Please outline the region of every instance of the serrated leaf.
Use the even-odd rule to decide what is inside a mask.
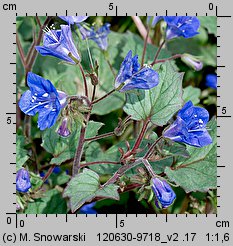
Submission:
[[[119,200],[119,195],[117,191],[118,187],[117,185],[111,184],[101,188],[99,180],[99,175],[93,171],[88,169],[83,169],[83,172],[77,175],[73,178],[71,180],[66,188],[64,192],[64,197],[68,197],[70,200],[70,205],[72,212],[74,212],[82,206],[85,202],[89,202],[91,201],[96,197],[111,198],[117,200]]]
[[[52,189],[43,194],[43,195],[41,198],[33,200],[35,201],[33,202],[29,202],[27,207],[24,212],[26,214],[66,214],[67,212],[67,207],[66,202],[62,197],[61,193],[57,190],[56,189]]]
[[[74,124],[72,129],[72,133],[69,137],[65,138],[64,138],[60,136],[56,133],[57,125],[56,125],[51,128],[44,131],[42,135],[42,142],[41,146],[48,152],[52,154],[54,157],[51,161],[50,163],[53,164],[59,165],[63,162],[70,159],[74,158],[75,153],[80,133],[81,126],[76,124]],[[103,125],[103,123],[91,121],[88,124],[85,137],[88,138],[93,137],[97,135],[98,131]]]
[[[216,156],[217,144],[217,125],[216,120],[211,120],[207,126],[210,130],[210,134],[212,138],[213,143],[209,145],[202,148],[197,148],[190,146],[186,147],[191,157],[189,159],[179,158],[177,164],[173,169],[169,168],[165,168],[165,172],[170,180],[174,182],[178,185],[182,187],[187,193],[193,191],[198,191],[205,192],[212,188],[216,188],[217,182],[217,160]]]
[[[168,121],[181,107],[183,103],[182,96],[182,85],[183,73],[176,72],[174,68],[170,62],[165,62],[161,67],[159,73],[159,85],[149,90],[137,90],[136,93],[127,93],[126,105],[124,106],[124,110],[127,114],[132,116],[132,119],[137,120],[144,120],[150,117],[152,122],[157,125],[161,126],[165,125]]]
[[[183,98],[184,102],[186,102],[190,100],[191,100],[194,105],[196,105],[200,102],[201,90],[199,88],[195,88],[191,86],[187,86],[189,87],[184,88],[183,93]]]
[[[215,16],[199,16],[198,19],[200,20],[201,24],[201,26],[207,29],[208,33],[213,34],[216,36],[217,34],[217,17]]]
[[[24,164],[29,158],[29,156],[27,155],[27,151],[25,148],[24,150],[25,140],[24,136],[20,135],[17,135],[16,138],[16,171],[18,171]]]

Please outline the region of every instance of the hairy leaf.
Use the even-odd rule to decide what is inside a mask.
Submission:
[[[72,178],[64,192],[64,197],[68,197],[70,200],[70,205],[72,212],[74,212],[82,206],[85,202],[89,202],[91,201],[96,197],[111,198],[117,200],[119,200],[119,195],[117,191],[118,187],[117,185],[111,184],[104,187],[100,186],[99,175],[93,171],[88,169],[84,169],[83,172],[77,175],[73,178]]]

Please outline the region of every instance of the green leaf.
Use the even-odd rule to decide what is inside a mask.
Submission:
[[[93,171],[88,169],[83,169],[83,172],[77,175],[73,178],[71,180],[66,188],[64,192],[64,197],[68,197],[70,200],[70,206],[73,213],[82,206],[85,202],[89,202],[91,201],[96,197],[111,198],[117,200],[119,200],[119,195],[117,191],[118,187],[117,185],[111,184],[104,187],[100,187],[99,175]]]
[[[52,187],[55,187],[57,185],[61,185],[65,184],[70,180],[70,176],[65,173],[67,172],[63,171],[57,174],[58,173],[52,173],[49,178],[49,180],[48,180]]]
[[[65,199],[63,199],[61,194],[58,190],[54,189],[50,190],[45,193],[44,194],[42,198],[37,199],[36,198],[34,202],[29,202],[27,207],[24,212],[26,214],[66,214],[67,212],[67,207]]]
[[[166,167],[170,167],[173,163],[173,157],[169,156],[170,157],[166,157],[162,159],[155,161],[156,162],[150,161],[150,163],[155,173],[158,174],[163,173]]]
[[[144,120],[150,117],[152,122],[157,125],[161,126],[165,125],[168,121],[181,107],[183,103],[182,96],[182,83],[183,73],[176,72],[174,68],[170,62],[167,62],[160,66],[159,77],[159,85],[149,90],[137,90],[136,93],[127,93],[127,101],[124,110],[128,115],[131,115],[134,120]]]
[[[119,153],[118,148],[113,146],[111,148],[104,152],[103,151],[101,148],[99,143],[97,142],[94,142],[90,143],[85,153],[86,162],[103,161],[119,161],[120,156]],[[98,164],[94,165],[91,165],[88,167],[99,174],[105,175],[108,174],[112,174],[118,170],[121,165],[113,164]]]
[[[201,24],[201,26],[207,29],[208,33],[213,34],[216,36],[217,34],[217,17],[215,16],[199,16],[198,19],[200,20]]]
[[[20,135],[17,135],[16,138],[16,171],[18,171],[24,164],[29,158],[29,156],[27,155],[27,151],[25,148],[24,150],[25,140],[24,136]]]
[[[186,102],[190,100],[192,101],[194,105],[196,105],[200,102],[201,90],[199,88],[195,88],[191,86],[187,86],[189,87],[184,88],[183,93],[183,98],[184,102]]]
[[[214,119],[209,122],[207,126],[210,130],[210,134],[212,138],[213,143],[209,145],[202,148],[197,148],[190,146],[186,147],[191,157],[189,159],[179,158],[177,164],[174,168],[166,168],[165,172],[170,180],[174,182],[178,185],[182,187],[187,193],[193,191],[198,191],[205,192],[212,188],[216,188],[217,184],[217,161],[216,157],[217,145],[217,123]]]
[[[75,153],[80,133],[81,126],[76,124],[73,124],[72,133],[69,137],[65,138],[62,137],[56,133],[57,125],[56,125],[51,128],[44,131],[42,135],[42,142],[41,146],[48,152],[52,154],[54,157],[51,161],[50,163],[53,164],[59,165],[63,162],[70,159],[74,158]],[[103,123],[91,121],[88,124],[85,137],[88,138],[93,137],[97,135],[99,129],[102,127]]]

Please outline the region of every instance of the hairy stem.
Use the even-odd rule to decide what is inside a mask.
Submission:
[[[152,61],[151,65],[152,67],[155,63],[156,65],[156,61],[160,53],[162,48],[164,45],[166,41],[164,40],[160,45],[155,55],[153,62]]]
[[[160,59],[155,61],[155,64],[159,63],[163,63],[167,61],[172,60],[179,58],[183,57],[182,56],[182,54],[177,54],[175,55],[165,59]]]
[[[90,118],[91,112],[89,112],[86,117],[86,125],[81,127],[80,135],[77,148],[76,151],[73,164],[72,176],[76,176],[74,175],[78,174],[80,168],[80,164],[83,152],[83,149],[85,141],[85,135],[88,123]]]
[[[148,159],[151,155],[153,153],[155,146],[159,143],[157,142],[161,141],[162,138],[163,140],[163,136],[160,136],[150,147],[147,152],[144,156],[143,159]]]
[[[115,87],[114,89],[110,91],[106,94],[100,98],[92,102],[92,104],[95,104],[104,99],[110,95],[115,92]]]
[[[147,159],[143,159],[142,161],[144,165],[150,174],[152,178],[156,176],[156,175],[152,167],[148,161]]]
[[[142,163],[142,158],[139,158],[133,162],[134,163],[124,165],[120,168],[115,173],[103,186],[104,187],[110,184],[111,184],[115,183],[118,179],[119,178],[127,171]]]
[[[111,63],[109,59],[105,57],[109,67],[114,77],[115,78],[116,78],[116,74]]]
[[[108,133],[103,134],[93,137],[89,138],[85,138],[86,143],[88,141],[98,140],[104,138],[110,137],[115,135],[114,132],[110,132]]]
[[[93,162],[88,162],[81,164],[81,167],[84,167],[92,165],[103,164],[112,164],[119,165],[120,163],[119,162],[111,161],[97,161]]]
[[[140,134],[139,134],[137,139],[133,147],[131,152],[133,153],[139,148],[145,134],[149,123],[150,121],[148,118],[147,120],[143,122],[143,124]]]

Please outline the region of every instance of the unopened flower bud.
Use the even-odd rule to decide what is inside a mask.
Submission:
[[[156,197],[155,199],[155,203],[158,208],[166,208],[172,204],[176,197],[176,195],[169,184],[164,180],[162,180],[158,178],[153,178],[152,181],[152,189]]]
[[[16,177],[16,190],[20,192],[26,193],[31,187],[30,177],[29,173],[26,169],[22,168],[17,172]]]
[[[181,56],[181,60],[187,65],[192,68],[196,71],[200,71],[203,67],[203,63],[196,57],[189,54],[184,54]]]
[[[92,85],[96,86],[97,85],[99,81],[97,75],[95,73],[91,73],[90,76],[91,81]]]
[[[66,118],[63,118],[62,122],[57,131],[58,134],[63,137],[68,137],[71,133],[71,131],[69,129],[69,121],[68,117],[64,117]]]

